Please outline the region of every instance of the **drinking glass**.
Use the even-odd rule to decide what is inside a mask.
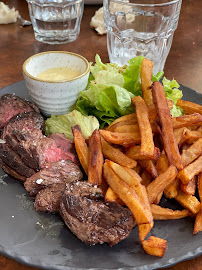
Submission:
[[[33,27],[35,36],[35,38],[39,41],[50,44],[60,44],[70,42],[76,40],[80,32],[80,25],[83,13],[84,4],[84,0],[27,0],[28,4],[29,12]]]
[[[142,55],[155,63],[153,70],[156,73],[163,70],[167,56],[170,50],[173,38],[174,32],[177,28],[181,5],[182,0],[113,0],[104,0],[104,20],[107,32],[107,45],[110,62],[116,63],[121,66],[127,63],[128,60],[136,56]]]

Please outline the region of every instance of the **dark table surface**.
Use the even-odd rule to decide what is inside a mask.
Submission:
[[[50,45],[41,43],[35,40],[32,27],[21,27],[18,23],[6,25],[0,25],[0,89],[18,81],[23,80],[22,69],[22,65],[25,60],[32,55],[40,52],[54,50],[62,50],[74,52],[83,55],[89,61],[93,61],[97,52],[101,57],[104,62],[109,62],[106,43],[106,36],[98,36],[96,32],[89,26],[91,19],[99,5],[85,5],[84,13],[81,25],[81,31],[78,39],[71,43],[60,45]],[[202,0],[184,0],[182,6],[178,28],[175,33],[171,50],[166,62],[165,69],[165,76],[170,79],[175,78],[178,82],[196,90],[202,93],[202,22],[201,18],[202,4]],[[19,264],[12,260],[0,255],[0,270],[25,270],[38,269]],[[180,263],[168,269],[170,270],[202,270],[202,256],[190,261]],[[27,4],[25,0],[4,0],[3,2],[7,4],[11,7],[15,7],[24,19],[29,19]]]

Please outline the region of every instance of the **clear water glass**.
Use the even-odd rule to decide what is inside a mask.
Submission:
[[[60,44],[70,42],[76,40],[80,32],[80,25],[83,14],[84,4],[84,0],[27,0],[28,4],[29,12],[32,23],[35,36],[36,40],[46,43],[51,44]]]
[[[163,70],[167,56],[168,56],[172,43],[174,32],[176,30],[178,23],[182,0],[113,0],[104,0],[104,19],[107,32],[107,45],[110,62],[116,63],[121,66],[127,63],[128,60],[136,56],[142,55],[154,62],[153,72],[156,73]]]

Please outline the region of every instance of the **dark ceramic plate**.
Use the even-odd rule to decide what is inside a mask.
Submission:
[[[32,200],[28,195],[21,183],[9,177],[0,169],[0,252],[5,255],[23,263],[49,270],[54,269],[64,269],[68,270],[79,269],[101,269],[148,270],[171,266],[181,261],[193,258],[202,254],[202,233],[195,236],[192,234],[193,228],[193,221],[189,218],[172,221],[159,221],[155,222],[155,226],[152,230],[152,235],[160,237],[168,241],[168,249],[164,257],[160,259],[145,254],[138,241],[138,235],[137,228],[134,229],[129,237],[114,247],[110,247],[106,245],[87,246],[74,236],[63,223],[59,215],[42,213],[38,213],[34,210]],[[22,97],[30,99],[28,94],[24,81],[20,81],[1,90],[0,94],[9,93],[14,93]],[[202,104],[202,95],[186,87],[182,86],[181,88],[184,94],[184,99]],[[180,207],[173,201],[168,202],[164,199],[160,202],[164,206],[175,208]]]

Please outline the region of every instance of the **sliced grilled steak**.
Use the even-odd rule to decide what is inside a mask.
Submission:
[[[101,244],[105,242],[111,246],[116,244],[120,241],[126,238],[130,233],[135,223],[130,210],[121,206],[116,203],[109,202],[105,202],[101,189],[93,186],[87,182],[71,182],[73,183],[66,184],[66,188],[61,200],[60,207],[60,213],[66,224],[69,228],[79,239],[88,244],[92,245],[97,243]]]
[[[75,151],[74,144],[71,140],[67,139],[63,133],[55,133],[48,136],[48,137],[52,138],[55,142],[58,148],[62,149],[68,152],[74,153]]]
[[[40,191],[39,192],[36,196],[34,206],[36,211],[49,212],[59,212],[60,208],[60,203],[61,197],[65,189],[65,184],[64,182],[59,184],[53,185]]]
[[[29,112],[27,113],[19,114],[13,117],[6,125],[3,130],[2,136],[1,138],[7,142],[3,146],[5,152],[8,147],[12,149],[20,158],[24,164],[34,170],[38,170],[40,165],[38,156],[35,152],[33,148],[37,148],[34,146],[34,142],[39,139],[44,137],[41,130],[45,129],[44,128],[44,119],[39,113],[35,112]],[[12,166],[7,163],[9,166],[15,170]],[[18,173],[22,174],[19,171]]]
[[[48,163],[45,167],[35,174],[28,178],[24,184],[25,188],[29,192],[31,196],[35,196],[39,191],[45,188],[49,187],[53,185],[59,185],[64,183],[68,183],[77,180],[81,180],[83,176],[79,168],[76,164],[69,160],[61,160],[63,161]]]
[[[25,165],[22,161],[18,154],[11,149],[7,144],[1,144],[0,147],[0,157],[2,165],[3,170],[4,168],[3,164],[4,165],[5,165],[7,169],[7,171],[5,172],[14,177],[17,175],[20,175],[23,176],[18,179],[23,181],[25,178],[29,177],[35,173],[35,171],[31,168]],[[12,170],[10,171],[9,172],[9,167]],[[15,176],[14,173],[14,172],[16,172]]]
[[[0,97],[0,129],[4,127],[5,125],[13,116],[18,114],[21,113],[33,111],[39,112],[39,110],[37,106],[31,102],[30,102],[12,94],[6,94]]]
[[[44,119],[39,113],[35,112],[29,112],[27,113],[19,114],[13,117],[6,125],[3,130],[2,136],[1,138],[7,142],[1,146],[0,152],[0,157],[3,163],[16,172],[16,176],[18,174],[27,177],[27,178],[34,174],[35,172],[40,170],[43,166],[46,163],[69,159],[78,164],[78,159],[75,155],[62,149],[58,148],[55,142],[52,138],[45,137],[42,133],[42,131],[44,128]],[[22,164],[26,169],[22,171]],[[11,153],[8,152],[12,149]]]
[[[7,165],[4,163],[2,165],[2,169],[5,170],[3,171],[12,177],[19,180],[23,182],[25,182],[27,178],[26,177],[21,175],[17,172],[12,169]]]

